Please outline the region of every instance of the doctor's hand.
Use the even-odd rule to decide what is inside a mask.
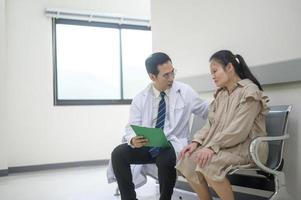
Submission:
[[[209,164],[214,154],[214,151],[210,148],[203,148],[197,152],[196,161],[201,168],[202,166],[202,168]]]
[[[146,139],[142,136],[136,136],[132,138],[131,141],[131,145],[132,145],[136,148],[138,148],[142,147],[148,143],[148,140]]]
[[[186,148],[185,146],[183,150],[181,150],[179,158],[180,160],[184,158],[185,154],[188,153],[189,155],[189,157],[192,153],[199,145],[197,142],[192,142],[192,143],[186,146]]]

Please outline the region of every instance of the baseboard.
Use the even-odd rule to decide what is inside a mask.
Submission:
[[[12,173],[31,172],[35,171],[50,170],[55,169],[70,168],[77,167],[94,166],[98,166],[107,165],[109,162],[108,158],[104,160],[98,160],[82,161],[72,162],[58,163],[44,164],[40,165],[22,166],[14,167],[10,167],[6,170],[0,170],[0,176],[4,176],[8,175]]]
[[[7,176],[8,174],[8,169],[3,169],[5,170],[0,170],[0,177]]]

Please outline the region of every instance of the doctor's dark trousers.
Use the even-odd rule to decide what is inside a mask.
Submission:
[[[172,195],[174,186],[176,181],[176,171],[175,167],[176,163],[176,157],[174,149],[172,147],[165,149],[161,149],[159,155],[153,159],[149,153],[150,147],[133,148],[126,144],[121,144],[114,149],[112,153],[111,158],[113,169],[115,176],[116,177],[122,200],[136,200],[135,187],[133,183],[131,170],[130,168],[130,164],[146,164],[155,163],[158,169],[158,174],[160,189],[160,200],[170,200]]]

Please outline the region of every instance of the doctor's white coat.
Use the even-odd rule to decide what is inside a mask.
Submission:
[[[189,127],[189,123],[192,113],[204,119],[207,119],[208,109],[208,102],[201,100],[198,95],[191,87],[186,84],[174,81],[169,94],[169,101],[168,105],[169,107],[167,115],[169,115],[169,127],[164,127],[164,133],[173,146],[177,154],[187,145],[190,132]],[[125,134],[121,142],[130,144],[130,141],[135,134],[129,125],[137,125],[145,127],[152,127],[152,121],[153,95],[152,84],[150,84],[133,99],[130,109],[130,114],[129,121],[125,129]],[[150,175],[157,178],[157,169],[155,164],[149,164],[145,165],[131,165],[134,184],[136,188],[146,183],[146,175]],[[116,181],[110,162],[107,174],[108,182],[110,183]]]

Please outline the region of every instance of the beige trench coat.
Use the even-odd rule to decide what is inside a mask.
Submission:
[[[187,155],[177,163],[176,168],[181,175],[197,183],[202,180],[203,176],[204,175],[214,181],[221,181],[229,171],[233,169],[254,166],[254,163],[251,158],[249,151],[249,146],[252,139],[259,136],[266,136],[265,116],[269,110],[267,106],[268,99],[250,79],[243,79],[237,83],[235,87],[230,91],[222,88],[218,89],[214,96],[215,98],[209,108],[209,112],[207,122],[204,127],[195,134],[193,141],[197,142],[201,145],[194,151],[190,157]],[[209,165],[202,168],[195,161],[198,150],[205,147],[210,148],[215,152]],[[265,142],[260,148],[260,157],[261,161],[266,162],[267,159],[268,147]]]

